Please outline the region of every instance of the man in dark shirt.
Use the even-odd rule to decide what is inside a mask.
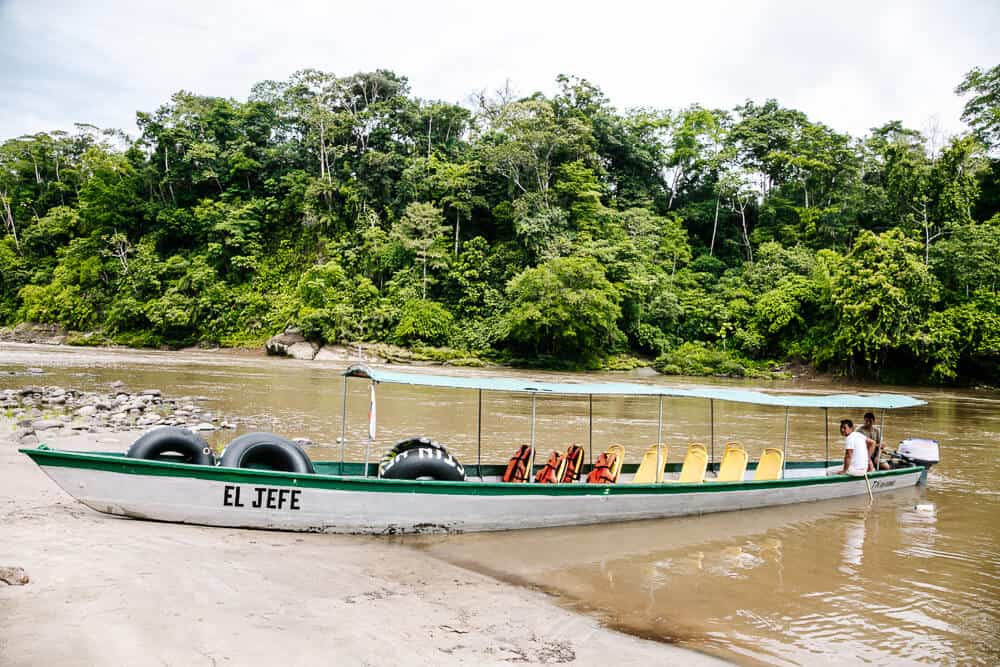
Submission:
[[[857,427],[855,430],[876,443],[871,455],[872,465],[875,470],[881,469],[885,470],[889,469],[888,463],[879,461],[881,450],[882,438],[881,429],[875,425],[875,416],[871,411],[864,414],[864,424]]]

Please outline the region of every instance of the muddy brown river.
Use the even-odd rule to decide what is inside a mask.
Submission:
[[[396,538],[445,560],[512,582],[549,591],[566,605],[596,615],[613,628],[725,657],[742,664],[1000,664],[1000,466],[996,454],[1000,425],[1000,394],[988,391],[851,385],[822,380],[752,382],[675,378],[640,379],[615,373],[612,379],[677,385],[706,384],[815,392],[899,391],[927,400],[927,406],[885,413],[885,439],[890,449],[904,437],[917,436],[940,440],[942,461],[930,474],[929,486],[866,498],[660,521],[502,533]],[[160,389],[168,396],[204,395],[206,408],[240,422],[239,431],[266,430],[313,439],[310,454],[317,459],[339,459],[344,367],[234,353],[111,351],[0,344],[0,388],[37,384],[106,391],[110,382],[120,379],[129,390]],[[404,436],[428,435],[444,443],[464,463],[503,463],[531,434],[529,398],[484,392],[479,426],[479,395],[473,391],[382,385],[377,388],[378,429],[369,455],[374,458]],[[657,398],[569,398],[552,396],[538,398],[535,431],[540,453],[577,443],[596,451],[611,443],[625,444],[627,461],[636,462],[657,436]],[[786,414],[780,409],[715,402],[715,460],[725,440],[741,440],[753,457],[765,446],[783,446]],[[860,423],[862,414],[829,411],[829,444],[822,410],[792,410],[789,414],[788,459],[842,457],[836,425],[843,416]],[[708,401],[669,399],[663,401],[663,434],[671,461],[679,462],[689,441],[712,442]],[[365,456],[369,395],[366,381],[348,381],[345,456],[356,461]],[[607,381],[609,376],[530,373],[531,377],[560,381]],[[221,448],[234,432],[212,433],[213,444]],[[434,373],[485,372],[435,368]],[[31,366],[45,370],[41,376],[24,374]]]

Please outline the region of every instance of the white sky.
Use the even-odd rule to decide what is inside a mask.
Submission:
[[[935,123],[946,132],[960,132],[962,100],[952,92],[969,68],[1000,65],[1000,1],[811,0],[725,0],[576,2],[423,0],[419,2],[271,0],[0,0],[0,141],[26,133],[71,128],[73,121],[120,128],[135,135],[135,110],[153,111],[178,90],[245,99],[255,81],[286,78],[297,69],[314,68],[343,75],[385,67],[409,78],[414,96],[463,103],[474,90],[500,88],[508,78],[518,93],[554,92],[558,73],[582,76],[599,86],[619,109],[635,106],[677,109],[694,102],[728,109],[745,100],[777,100],[837,129],[857,135],[896,118],[921,131]]]

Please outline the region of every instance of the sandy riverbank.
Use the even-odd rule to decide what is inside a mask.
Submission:
[[[53,484],[11,441],[12,423],[0,421],[0,566],[23,566],[32,580],[27,586],[0,586],[0,664],[7,665],[377,664],[658,664],[718,664],[714,659],[667,645],[646,641],[603,628],[595,619],[562,609],[545,595],[498,582],[402,546],[373,538],[252,531],[152,523],[100,515],[75,502]],[[46,438],[52,447],[122,451],[134,434],[108,434]]]

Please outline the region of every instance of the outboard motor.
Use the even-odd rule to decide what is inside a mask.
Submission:
[[[895,468],[899,467],[918,466],[929,468],[940,461],[938,441],[924,438],[909,438],[900,442],[897,451],[891,453],[891,460],[890,465]]]

